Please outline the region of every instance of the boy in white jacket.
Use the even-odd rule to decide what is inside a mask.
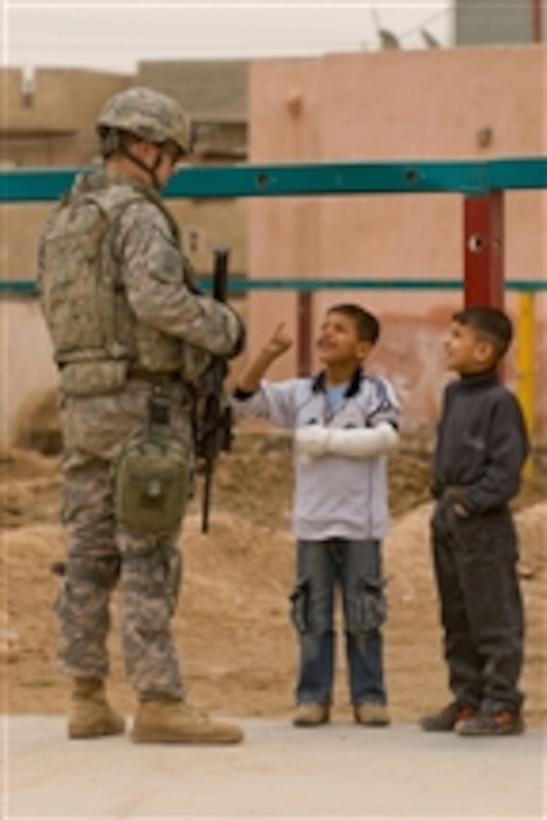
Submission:
[[[299,637],[300,661],[296,693],[298,707],[293,721],[296,726],[316,726],[329,721],[335,664],[334,601],[335,588],[340,587],[342,593],[351,700],[356,722],[368,726],[385,726],[389,724],[383,666],[382,624],[386,614],[380,545],[388,527],[387,453],[398,444],[399,407],[391,385],[385,379],[367,375],[362,367],[378,339],[380,328],[377,318],[356,304],[340,304],[328,309],[316,341],[323,370],[313,377],[271,382],[262,379],[271,363],[290,348],[292,341],[281,324],[241,378],[233,396],[238,415],[263,417],[279,427],[294,429],[296,479],[293,518],[293,530],[297,539],[297,581],[291,597],[291,615]]]

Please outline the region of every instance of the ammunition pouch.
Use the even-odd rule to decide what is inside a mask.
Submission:
[[[154,393],[151,399],[149,424],[146,430],[130,438],[124,446],[114,466],[114,504],[115,514],[118,522],[137,532],[163,535],[175,532],[179,529],[191,492],[192,482],[192,449],[174,436],[169,427],[168,403],[169,395],[160,391]]]

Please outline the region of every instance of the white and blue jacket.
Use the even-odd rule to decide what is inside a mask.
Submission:
[[[356,459],[331,455],[312,459],[295,452],[295,492],[293,512],[293,532],[301,540],[323,540],[341,538],[349,540],[383,539],[389,526],[387,464],[387,455]],[[359,370],[349,384],[339,405],[330,407],[323,372],[314,378],[299,378],[276,382],[262,381],[258,390],[250,395],[239,390],[235,391],[233,401],[237,415],[242,418],[260,417],[281,428],[294,430],[314,423],[334,428],[369,428],[386,421],[398,430],[400,414],[398,403],[392,386],[386,379],[366,374]]]

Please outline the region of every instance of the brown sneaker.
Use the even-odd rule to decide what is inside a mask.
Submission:
[[[454,730],[457,723],[474,717],[477,710],[468,705],[452,702],[437,713],[423,717],[420,722],[421,727],[424,731],[433,732],[449,732]]]
[[[85,678],[74,678],[68,722],[68,736],[72,739],[88,739],[121,734],[125,731],[125,719],[111,707],[107,699],[103,681],[99,679]]]
[[[132,741],[139,743],[219,744],[234,744],[242,741],[243,733],[238,726],[230,723],[210,719],[208,715],[199,712],[181,701],[163,697],[143,701],[139,703],[131,734]]]
[[[489,712],[481,711],[467,719],[462,719],[458,721],[455,728],[456,733],[461,736],[511,735],[523,734],[525,727],[523,717],[519,711],[507,711]]]
[[[373,727],[384,727],[390,725],[390,716],[386,705],[378,702],[363,702],[358,704],[354,705],[354,719],[356,723],[366,726]]]
[[[293,719],[293,725],[299,727],[312,727],[327,723],[330,721],[330,709],[329,705],[316,702],[305,702],[299,704]]]

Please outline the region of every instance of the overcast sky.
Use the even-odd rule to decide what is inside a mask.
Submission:
[[[310,55],[378,48],[377,25],[396,34],[405,48],[421,48],[424,44],[419,28],[424,27],[444,45],[450,43],[452,27],[451,0],[383,0],[369,1],[283,0],[199,0],[193,3],[173,0],[0,0],[2,11],[2,62],[13,66],[36,67],[85,67],[133,73],[139,60],[239,58]]]

